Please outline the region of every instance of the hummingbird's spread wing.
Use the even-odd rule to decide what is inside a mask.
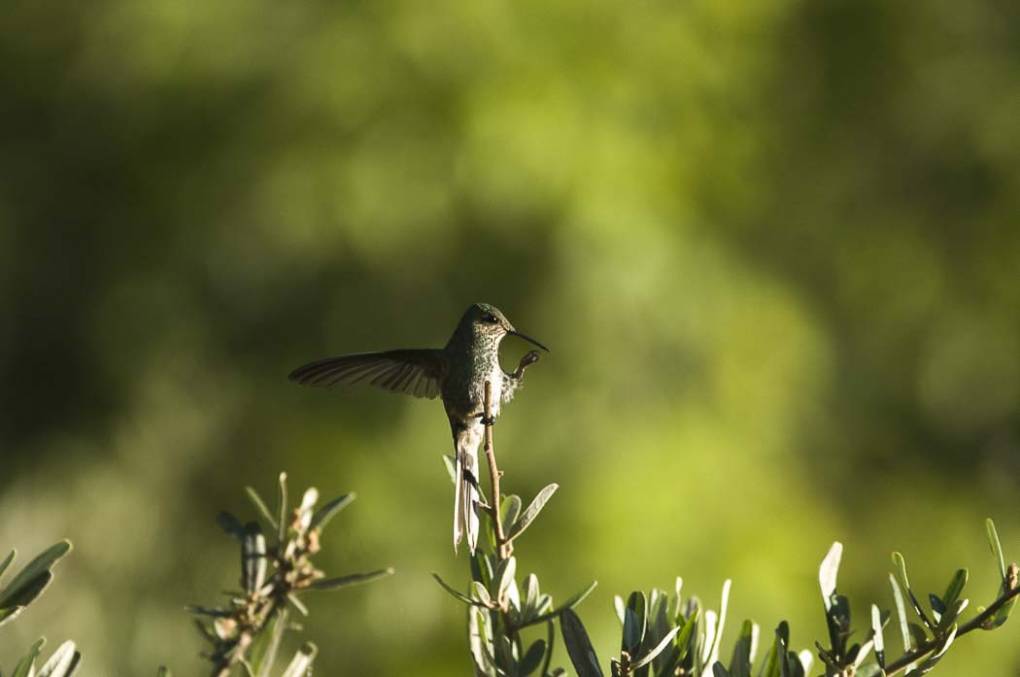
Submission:
[[[307,364],[296,369],[289,375],[290,380],[309,386],[331,387],[338,384],[363,382],[393,391],[431,399],[440,395],[440,381],[445,369],[445,358],[442,350],[430,349],[407,349],[347,355],[323,359]]]

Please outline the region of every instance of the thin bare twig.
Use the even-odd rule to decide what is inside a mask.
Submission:
[[[492,426],[494,422],[492,408],[492,386],[490,381],[486,381],[485,386],[484,415],[485,428],[484,449],[489,469],[492,498],[489,507],[495,530],[499,557],[502,561],[512,556],[513,548],[512,543],[507,540],[502,523],[500,505],[501,500],[500,487],[500,478],[502,474],[498,469],[495,456],[493,443]]]

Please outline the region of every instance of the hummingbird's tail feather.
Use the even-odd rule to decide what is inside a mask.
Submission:
[[[477,455],[479,436],[469,429],[458,436],[455,469],[456,473],[453,539],[455,552],[460,542],[466,539],[470,553],[474,554],[477,545],[480,527],[478,512],[480,500],[477,477],[478,460]]]

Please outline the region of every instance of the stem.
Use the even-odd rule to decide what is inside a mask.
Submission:
[[[498,470],[493,446],[492,423],[492,389],[491,382],[486,381],[485,388],[484,410],[486,423],[485,428],[484,449],[489,469],[492,497],[490,511],[494,525],[498,547],[498,555],[501,560],[508,559],[512,553],[512,544],[507,541],[501,519],[500,504],[501,500],[500,487],[500,478],[502,473]]]
[[[958,630],[956,634],[956,639],[976,629],[982,627],[983,623],[993,616],[1000,608],[1012,599],[1020,595],[1020,585],[1009,590],[999,597],[986,609],[962,626],[958,626]],[[891,676],[901,671],[911,663],[921,658],[935,648],[935,640],[926,642],[915,649],[908,651],[902,656],[886,666],[885,674]]]

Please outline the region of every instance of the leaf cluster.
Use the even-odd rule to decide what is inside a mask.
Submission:
[[[314,565],[313,558],[320,551],[322,529],[356,498],[353,493],[342,495],[318,506],[319,493],[315,488],[306,489],[296,506],[290,507],[285,473],[280,473],[275,511],[271,510],[259,494],[249,486],[246,491],[261,520],[243,523],[230,513],[221,512],[216,520],[223,530],[238,541],[240,554],[239,588],[226,593],[227,602],[217,607],[193,606],[188,608],[196,617],[196,626],[210,646],[205,655],[213,665],[212,674],[224,677],[237,665],[250,677],[266,677],[272,675],[284,633],[289,629],[300,630],[300,625],[291,622],[291,615],[308,616],[308,610],[300,596],[310,591],[334,590],[392,575],[392,568],[330,577]],[[282,673],[284,677],[300,677],[310,674],[317,650],[314,644],[306,641],[294,655]],[[162,674],[170,675],[164,667]]]
[[[71,541],[63,540],[51,546],[35,557],[5,585],[0,586],[0,626],[13,621],[34,601],[40,596],[54,578],[53,566],[72,549]],[[42,649],[46,642],[45,638],[40,638],[30,648],[27,654],[20,659],[11,673],[12,677],[70,677],[80,665],[82,656],[73,641],[67,640],[37,668],[36,663],[40,658]],[[0,584],[4,575],[18,555],[13,549],[0,563]]]

